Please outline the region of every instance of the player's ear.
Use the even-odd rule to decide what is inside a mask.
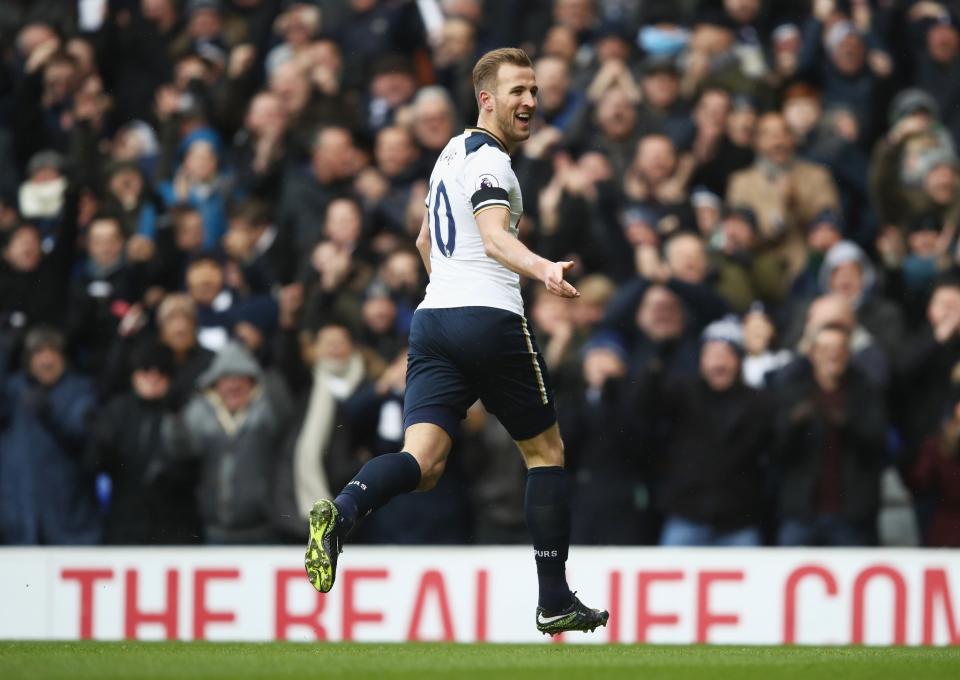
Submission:
[[[493,101],[493,94],[486,90],[481,90],[479,94],[479,102],[481,110],[486,110],[484,111],[490,112],[494,110]]]

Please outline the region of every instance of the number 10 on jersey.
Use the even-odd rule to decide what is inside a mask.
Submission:
[[[448,258],[452,257],[456,243],[456,227],[452,212],[450,201],[443,181],[441,180],[436,187],[435,192],[431,186],[431,204],[428,210],[433,222],[433,231],[436,244],[442,254]],[[443,205],[447,228],[447,239],[444,241],[441,224],[441,200]]]

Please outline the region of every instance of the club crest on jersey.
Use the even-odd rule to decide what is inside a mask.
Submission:
[[[477,181],[476,190],[495,188],[499,188],[499,184],[497,180],[493,175],[487,174],[481,174]]]

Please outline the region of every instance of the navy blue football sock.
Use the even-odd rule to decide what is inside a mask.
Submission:
[[[566,580],[565,567],[569,549],[570,513],[566,472],[563,467],[551,466],[528,469],[525,498],[525,512],[528,529],[531,535],[535,554],[539,584],[539,606],[549,612],[558,612],[567,608],[573,600]]]
[[[385,504],[394,496],[415,491],[420,482],[421,474],[419,463],[409,452],[400,452],[380,455],[367,462],[356,475],[344,488],[334,501],[340,513],[339,528],[342,536],[346,536],[358,519]]]

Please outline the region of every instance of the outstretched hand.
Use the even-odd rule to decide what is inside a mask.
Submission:
[[[558,262],[548,262],[544,270],[542,280],[548,291],[558,296],[566,298],[572,298],[579,297],[580,293],[576,288],[564,279],[564,273],[574,267],[574,262],[568,261],[562,261]]]

